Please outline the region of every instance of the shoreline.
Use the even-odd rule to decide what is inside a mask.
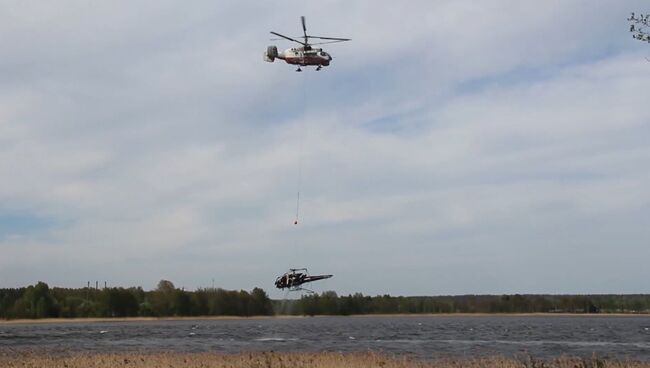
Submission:
[[[452,317],[564,317],[595,317],[599,318],[616,317],[627,317],[631,318],[640,317],[650,317],[650,314],[630,313],[435,313],[431,314],[363,314],[341,315],[317,315],[311,316],[299,315],[247,316],[188,316],[166,317],[100,317],[78,318],[54,318],[32,319],[0,319],[0,325],[27,324],[84,323],[136,322],[161,321],[190,321],[251,320],[284,319],[293,319],[339,317],[370,318],[376,317],[381,318],[408,317],[406,318],[428,317],[426,318],[435,317],[445,318]]]

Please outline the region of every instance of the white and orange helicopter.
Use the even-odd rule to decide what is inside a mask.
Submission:
[[[324,66],[328,66],[333,58],[321,48],[313,48],[312,45],[316,45],[350,41],[351,39],[344,38],[326,37],[307,35],[306,30],[305,17],[301,16],[303,32],[302,41],[271,31],[270,33],[281,38],[301,44],[303,46],[286,49],[284,52],[279,53],[276,46],[268,46],[263,59],[268,62],[273,62],[276,58],[283,60],[289,64],[298,65],[296,72],[302,72],[301,66],[317,66],[316,71],[320,70]],[[326,40],[326,41],[315,43],[309,43],[309,38],[314,39]]]

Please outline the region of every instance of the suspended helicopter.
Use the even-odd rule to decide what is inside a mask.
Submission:
[[[290,41],[298,43],[303,46],[286,49],[284,52],[278,52],[277,46],[268,46],[263,59],[268,62],[273,62],[276,58],[283,60],[288,64],[299,65],[295,72],[302,72],[301,66],[317,66],[316,71],[320,70],[324,66],[328,66],[332,59],[331,55],[326,52],[321,48],[314,48],[313,45],[325,44],[349,41],[352,39],[343,38],[325,37],[307,35],[305,17],[301,15],[301,20],[303,31],[303,35],[295,38],[303,37],[303,41],[298,40],[272,31],[270,33],[274,35]],[[318,39],[327,41],[315,43],[310,43],[308,39]]]
[[[310,276],[306,268],[300,268],[296,269],[291,269],[286,273],[278,277],[275,282],[275,286],[279,289],[283,290],[287,288],[291,291],[298,291],[302,290],[307,291],[313,293],[313,291],[302,287],[303,284],[320,280],[327,279],[333,277],[333,275],[318,275]]]

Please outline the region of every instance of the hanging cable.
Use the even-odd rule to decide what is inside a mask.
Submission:
[[[294,225],[297,225],[298,223],[299,217],[299,213],[300,195],[300,191],[298,191],[297,194],[296,212],[296,216],[294,221]]]
[[[296,190],[297,195],[296,196],[296,210],[294,222],[294,225],[297,225],[299,221],[300,199],[300,195],[302,176],[302,137],[300,137],[299,149],[298,156],[298,172]],[[299,135],[302,135],[301,128],[299,128]]]
[[[302,177],[303,144],[304,136],[304,124],[306,124],[302,121],[298,123],[298,142],[299,140],[298,149],[298,173],[296,191],[297,192],[296,199],[296,210],[294,222],[294,226],[298,224],[300,217],[300,196]],[[302,79],[301,87],[302,91],[302,105],[304,109],[303,117],[307,115],[306,102],[306,84],[307,73],[300,73],[300,76]]]

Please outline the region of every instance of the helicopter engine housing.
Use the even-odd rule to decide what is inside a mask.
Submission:
[[[268,62],[273,62],[278,55],[278,50],[276,46],[268,46],[266,51],[264,55],[264,60]]]

